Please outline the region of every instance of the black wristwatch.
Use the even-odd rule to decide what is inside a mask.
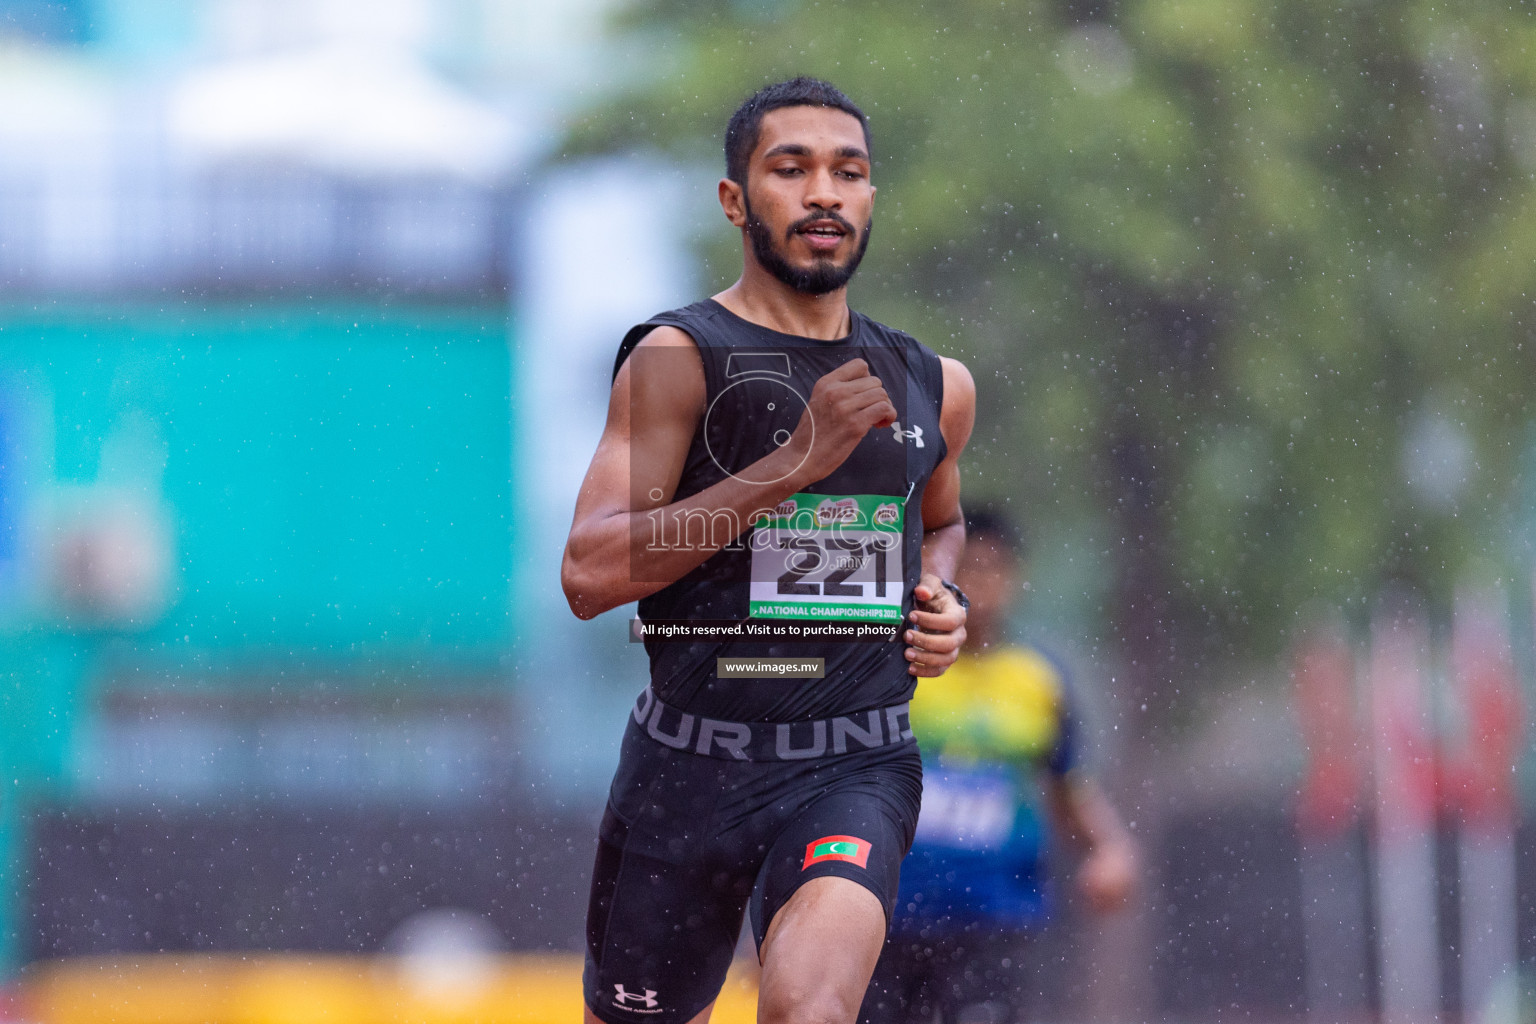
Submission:
[[[962,608],[968,612],[970,608],[970,601],[964,592],[954,583],[943,579],[942,585],[953,594]]]

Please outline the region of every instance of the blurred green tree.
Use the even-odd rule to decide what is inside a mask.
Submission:
[[[765,82],[803,73],[831,79],[872,116],[878,193],[876,241],[855,288],[855,304],[971,364],[982,402],[969,493],[1008,501],[1031,528],[1060,589],[1079,588],[1128,662],[1129,697],[1166,702],[1194,666],[1274,652],[1299,608],[1314,598],[1355,606],[1388,581],[1406,581],[1442,603],[1467,565],[1506,557],[1536,358],[1529,336],[1536,235],[1536,21],[1523,6],[1476,0],[1452,6],[1427,0],[964,0],[938,5],[909,0],[656,0],[629,8],[622,27],[641,73],[633,86],[572,126],[570,154],[661,147],[684,159],[717,163],[720,132],[734,104]],[[722,230],[704,254],[712,274],[724,285],[738,266],[734,234]]]

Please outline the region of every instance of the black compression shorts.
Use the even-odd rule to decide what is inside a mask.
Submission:
[[[715,999],[725,979],[747,908],[759,947],[774,915],[804,881],[829,874],[863,884],[881,900],[889,920],[897,890],[900,863],[912,842],[921,796],[921,761],[914,741],[800,761],[737,761],[707,756],[657,743],[631,717],[600,831],[588,916],[584,996],[594,1015],[609,1024],[684,1024]]]

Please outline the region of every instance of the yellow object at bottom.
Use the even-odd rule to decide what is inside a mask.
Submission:
[[[78,958],[33,964],[25,973],[19,989],[24,1014],[41,1024],[570,1024],[582,1018],[582,958],[564,953],[458,957],[441,959],[287,954],[223,955]],[[737,961],[718,999],[711,1019],[718,1024],[748,1024],[756,1020],[756,965]]]

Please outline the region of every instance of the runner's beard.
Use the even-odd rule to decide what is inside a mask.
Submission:
[[[855,251],[843,264],[833,263],[830,257],[816,256],[810,267],[802,268],[790,264],[776,245],[770,227],[754,214],[744,193],[742,197],[747,219],[747,228],[754,255],[759,263],[785,285],[797,292],[808,295],[819,296],[844,287],[853,276],[863,257],[869,242],[872,220],[864,228]],[[794,232],[793,226],[788,233],[791,237]]]

